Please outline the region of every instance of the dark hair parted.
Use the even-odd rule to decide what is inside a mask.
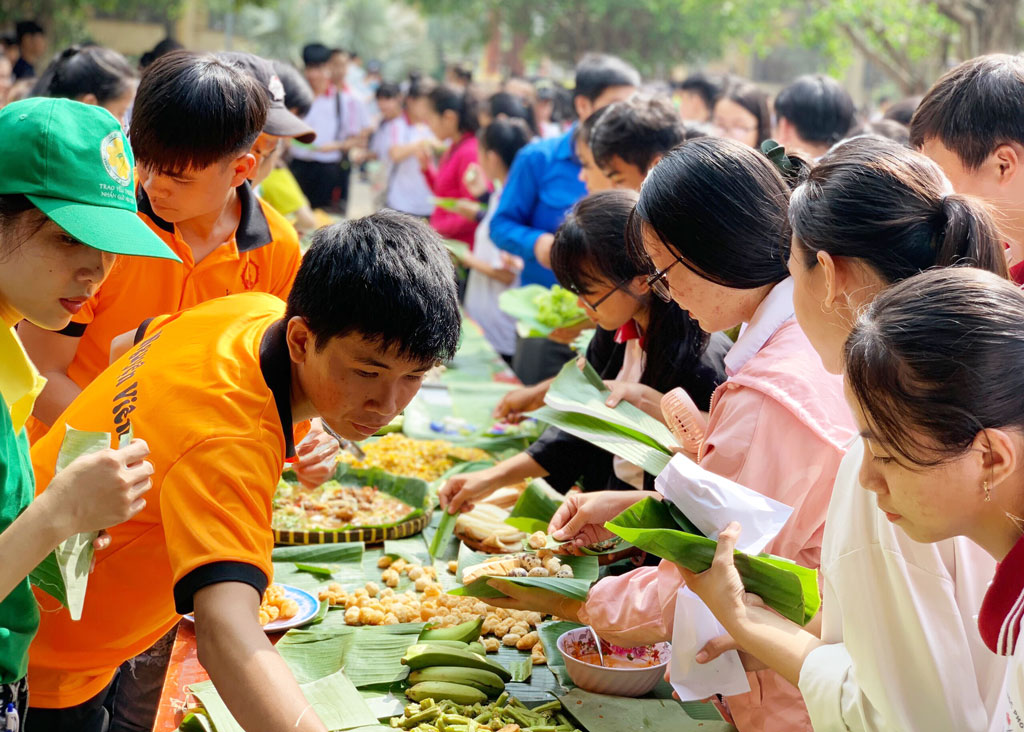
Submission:
[[[803,257],[809,269],[816,265],[816,252],[823,251],[832,256],[861,259],[887,283],[900,281],[932,266],[973,265],[1006,277],[1006,263],[996,225],[984,204],[974,199],[946,193],[948,184],[938,166],[925,156],[888,139],[864,137],[848,140],[830,151],[809,174],[805,182],[791,195],[789,217],[796,243],[807,255]]]
[[[698,95],[703,101],[709,112],[709,116],[715,102],[722,93],[722,80],[718,77],[702,72],[694,72],[677,85],[680,90]]]
[[[266,93],[255,78],[238,68],[211,55],[179,51],[162,56],[144,71],[136,96],[130,132],[133,151],[138,162],[161,172],[175,174],[191,169],[200,170],[248,151],[264,128],[269,104]]]
[[[976,170],[998,146],[1010,143],[1024,144],[1024,57],[1017,55],[993,54],[976,58],[959,65],[940,78],[924,97],[911,120],[911,143],[916,147],[933,138],[955,153],[968,170]]]
[[[617,57],[605,54],[587,53],[578,63],[575,70],[575,83],[574,96],[583,96],[592,102],[598,99],[608,88],[623,86],[639,87],[641,83],[641,76],[634,67]]]
[[[775,100],[775,113],[780,118],[784,118],[794,125],[800,138],[811,143],[832,145],[845,137],[855,120],[855,105],[849,93],[833,78],[820,74],[810,74],[799,77],[779,92]]]
[[[66,49],[47,67],[34,86],[31,96],[58,97],[78,100],[91,93],[96,99],[96,103],[103,105],[124,95],[137,75],[134,69],[121,54],[111,49],[95,46],[83,46],[75,45]]]
[[[788,276],[787,260],[790,243],[790,229],[787,212],[790,189],[776,167],[758,150],[729,139],[707,137],[686,141],[663,157],[648,173],[632,216],[627,238],[632,254],[641,261],[647,260],[643,245],[644,228],[649,230],[690,269],[702,277],[722,286],[740,289],[752,289],[780,282]]]
[[[605,169],[615,156],[643,171],[647,171],[656,157],[663,155],[686,139],[686,128],[676,109],[669,100],[664,97],[638,94],[626,101],[611,104],[590,132],[589,143],[597,165]]]
[[[459,133],[475,133],[479,127],[479,123],[476,100],[470,91],[460,91],[451,85],[443,84],[431,90],[427,95],[431,105],[438,114],[442,114],[447,111],[454,111],[457,116]]]
[[[453,262],[437,234],[428,225],[411,216],[386,209],[366,217],[321,228],[314,235],[312,245],[304,256],[287,301],[286,318],[303,316],[316,338],[316,347],[322,350],[330,339],[356,333],[405,358],[422,361],[450,360],[456,351],[460,335],[461,321]]]
[[[589,195],[575,205],[557,231],[551,251],[552,270],[562,286],[577,294],[597,296],[605,293],[595,291],[595,287],[624,284],[647,272],[629,253],[625,244],[627,226],[638,195],[632,191],[610,190]],[[680,374],[696,370],[708,341],[708,336],[685,311],[648,293],[642,300],[649,313],[646,346],[647,357],[640,382],[661,391],[667,391],[680,385]]]
[[[0,263],[8,255],[37,233],[50,220],[23,194],[1,194],[0,199]]]
[[[499,155],[506,168],[510,168],[518,151],[528,144],[533,136],[533,132],[524,120],[515,118],[509,119],[498,119],[487,126],[479,135],[478,140],[482,150],[490,150]]]
[[[272,63],[275,71],[284,89],[284,99],[285,107],[292,111],[300,117],[305,117],[308,113],[314,99],[314,95],[311,87],[303,74],[289,63],[273,59]]]
[[[768,95],[756,85],[741,79],[731,79],[715,103],[726,99],[742,107],[755,117],[757,126],[758,144],[771,137],[771,116],[768,104]]]
[[[1024,360],[1024,294],[1013,282],[977,268],[959,267],[933,270],[916,275],[879,294],[859,318],[845,345],[845,378],[863,413],[872,437],[904,465],[921,468],[931,467],[963,455],[983,429],[1024,428],[1021,369],[1013,367]]]

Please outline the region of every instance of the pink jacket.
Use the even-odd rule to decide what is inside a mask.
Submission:
[[[794,318],[789,318],[741,368],[716,390],[712,400],[707,435],[699,457],[702,467],[794,507],[793,515],[766,551],[814,568],[819,565],[824,521],[835,477],[847,444],[856,430],[843,394],[841,378],[827,373]],[[663,560],[659,566],[640,568],[621,576],[605,578],[594,586],[579,617],[611,642],[628,646],[671,640],[677,592],[684,582],[675,565]],[[727,698],[736,725],[742,731],[785,732],[812,729],[799,691],[773,671],[748,673],[752,692]]]
[[[449,150],[444,153],[436,169],[431,167],[422,171],[435,196],[476,200],[462,181],[469,164],[478,162],[478,147],[476,137],[471,133],[467,133],[458,140],[453,142]],[[469,220],[456,213],[436,207],[430,217],[430,224],[442,237],[461,241],[473,246],[477,222]]]

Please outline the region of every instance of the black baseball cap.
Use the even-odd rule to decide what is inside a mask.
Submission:
[[[264,87],[270,103],[263,131],[267,134],[279,137],[290,137],[306,144],[312,143],[316,137],[315,131],[301,119],[288,110],[285,104],[285,89],[271,62],[253,54],[240,52],[221,52],[216,54],[219,59],[236,66],[248,73]]]

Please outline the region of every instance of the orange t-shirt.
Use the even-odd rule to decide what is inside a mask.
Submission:
[[[194,591],[224,580],[248,583],[261,593],[272,576],[272,499],[286,459],[295,453],[290,399],[291,363],[284,336],[284,302],[266,293],[247,293],[217,299],[150,323],[141,342],[90,383],[31,452],[39,493],[51,480],[66,424],[80,430],[110,432],[116,437],[131,426],[134,436],[148,441],[155,473],[145,508],[130,521],[109,529],[113,544],[96,555],[95,571],[90,575],[82,619],[76,623],[52,597],[37,591],[43,618],[30,652],[29,674],[33,706],[62,709],[88,701],[106,686],[121,663],[147,649],[177,622],[180,614],[191,612]]]
[[[236,189],[241,205],[240,221],[233,237],[195,264],[191,248],[181,237],[176,227],[155,215],[143,189],[138,187],[139,215],[150,227],[180,258],[181,262],[144,257],[123,256],[118,258],[107,279],[95,296],[85,304],[62,334],[80,338],[75,355],[67,370],[69,377],[82,389],[109,365],[112,339],[137,327],[148,318],[180,311],[211,299],[242,292],[266,292],[286,300],[301,260],[299,240],[294,228],[287,220],[255,195],[249,182]],[[49,427],[34,418],[29,425],[29,440],[34,443]]]

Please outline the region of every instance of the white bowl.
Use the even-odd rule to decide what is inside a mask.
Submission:
[[[579,688],[596,693],[630,697],[642,696],[655,688],[663,677],[670,660],[671,648],[669,642],[627,649],[611,645],[611,653],[605,653],[605,657],[614,656],[653,657],[655,663],[649,667],[629,668],[612,668],[591,664],[580,660],[575,656],[597,652],[596,644],[589,628],[580,628],[565,632],[557,639],[557,647],[563,658],[570,678]],[[609,644],[602,646],[607,649]]]

